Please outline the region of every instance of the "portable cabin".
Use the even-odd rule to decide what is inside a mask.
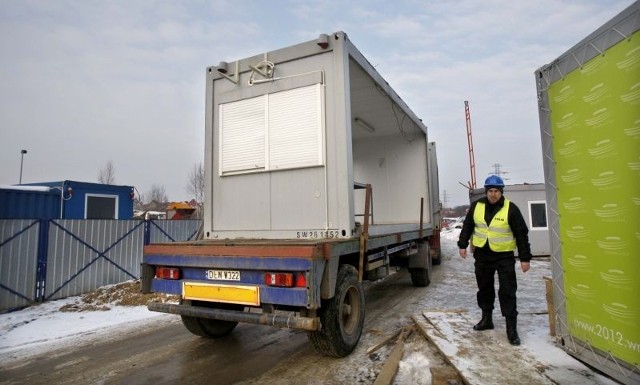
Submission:
[[[329,35],[323,34],[317,39],[229,63],[225,62],[207,69],[205,152],[205,192],[204,233],[206,239],[248,239],[358,238],[364,227],[367,185],[370,191],[369,235],[378,235],[407,231],[439,229],[439,200],[435,143],[428,141],[426,125],[420,120],[352,43],[343,31]]]
[[[57,182],[46,182],[7,186],[0,187],[0,219],[131,219],[133,215],[133,186],[123,186],[65,180]]]
[[[556,317],[556,338],[568,353],[625,384],[640,385],[640,296],[636,295],[640,289],[640,230],[640,1],[636,1],[561,55],[539,68],[535,73],[547,199],[549,203],[549,219],[553,281],[553,300]]]

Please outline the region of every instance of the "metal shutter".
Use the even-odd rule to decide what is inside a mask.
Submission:
[[[228,103],[220,104],[220,174],[252,171],[258,171],[315,166],[323,164],[322,137],[323,109],[322,84],[308,86]]]
[[[269,117],[268,121],[269,139],[268,168],[272,170],[277,169],[313,166],[322,164],[322,113],[321,84],[294,89],[269,95]]]
[[[264,169],[265,165],[266,99],[262,96],[220,105],[220,167],[221,173],[244,171],[249,170]]]

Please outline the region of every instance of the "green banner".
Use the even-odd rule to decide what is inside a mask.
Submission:
[[[551,85],[548,91],[551,114],[559,219],[559,228],[568,326],[571,334],[599,349],[634,365],[640,365],[640,32],[636,32],[631,38],[623,40]]]

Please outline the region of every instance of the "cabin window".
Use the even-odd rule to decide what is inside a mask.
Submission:
[[[530,229],[535,230],[544,230],[548,229],[547,220],[546,201],[529,201],[529,225]]]
[[[118,219],[118,195],[112,195],[87,194],[85,198],[85,219]]]
[[[321,84],[307,86],[228,103],[221,104],[219,110],[220,142],[220,175],[248,172],[265,171],[316,166],[323,165],[323,101]]]

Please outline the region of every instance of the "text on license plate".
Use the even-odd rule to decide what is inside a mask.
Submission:
[[[224,270],[207,270],[206,274],[206,278],[210,280],[215,280],[236,281],[240,281],[240,271]]]

